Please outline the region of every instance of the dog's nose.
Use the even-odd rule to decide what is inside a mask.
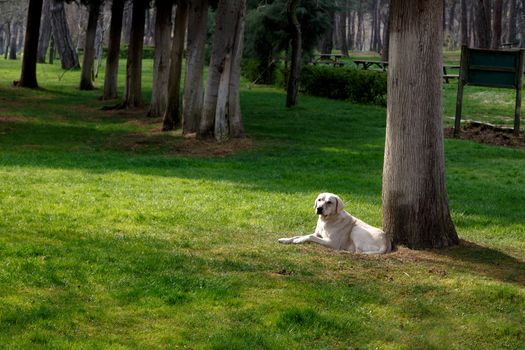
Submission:
[[[316,213],[318,214],[322,214],[323,212],[323,208],[322,207],[318,207],[317,209],[316,207]]]

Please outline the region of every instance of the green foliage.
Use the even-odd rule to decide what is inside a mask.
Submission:
[[[272,77],[276,62],[283,51],[287,50],[291,39],[288,29],[288,22],[286,13],[287,1],[283,0],[266,1],[265,4],[257,7],[248,12],[246,19],[245,42],[244,56],[260,60],[259,73],[263,78],[263,83],[271,84]],[[297,10],[297,16],[301,25],[303,60],[308,61],[319,40],[331,25],[330,14],[334,7],[333,1],[325,0],[302,0]]]
[[[369,104],[386,105],[387,81],[387,77],[385,73],[360,70],[353,68],[325,66],[319,65],[304,65],[301,71],[301,89],[308,94],[316,96],[327,97],[332,99],[349,100],[358,103]]]
[[[143,48],[142,56],[143,54],[143,59],[153,59],[155,55],[155,50],[154,46],[150,46],[146,45]],[[126,59],[128,54],[128,45],[122,45],[120,49],[119,58],[124,59]],[[107,53],[108,49],[109,48],[105,47],[103,49],[103,56],[107,58]],[[81,51],[83,50],[78,50]]]

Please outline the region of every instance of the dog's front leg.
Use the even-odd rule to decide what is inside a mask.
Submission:
[[[330,246],[330,242],[326,241],[319,237],[314,233],[314,234],[307,235],[303,236],[297,236],[289,238],[283,238],[279,239],[280,244],[281,243],[288,244],[299,244],[307,242],[311,242],[320,244],[324,246]]]

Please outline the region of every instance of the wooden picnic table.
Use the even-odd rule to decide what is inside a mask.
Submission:
[[[357,67],[362,67],[362,69],[367,70],[370,68],[376,67],[376,71],[378,69],[384,72],[388,69],[388,61],[368,60],[353,60]],[[449,83],[449,79],[455,79],[459,78],[459,74],[452,74],[447,70],[454,69],[460,69],[460,67],[457,63],[452,65],[443,65],[443,78],[447,84]]]
[[[343,66],[344,62],[341,61],[342,55],[340,54],[319,54],[312,62],[313,65],[322,64],[324,64],[336,66]]]
[[[386,70],[388,66],[388,61],[367,60],[353,60],[353,61],[359,69],[361,65],[364,70],[368,70],[369,68],[376,67],[380,69],[382,71],[386,71]]]

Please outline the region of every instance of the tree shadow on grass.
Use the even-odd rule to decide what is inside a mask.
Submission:
[[[392,257],[401,261],[420,262],[425,262],[430,266],[429,273],[446,276],[448,273],[447,269],[463,270],[475,275],[484,276],[496,280],[507,283],[515,284],[521,287],[525,287],[525,262],[507,253],[490,247],[486,247],[470,241],[461,240],[460,244],[456,246],[438,250],[414,251],[402,247],[396,252],[392,253]]]

